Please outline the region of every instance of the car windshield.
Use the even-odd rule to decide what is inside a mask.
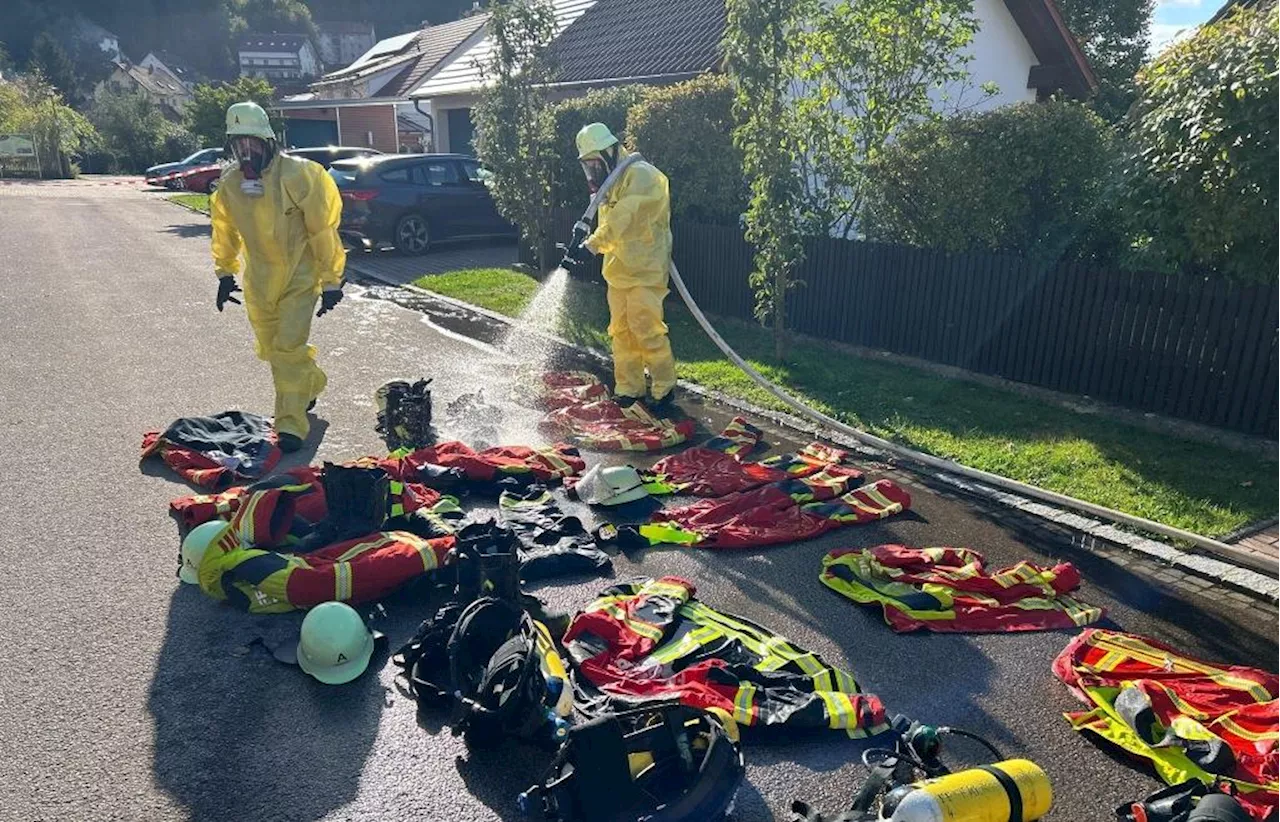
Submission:
[[[182,160],[181,162],[185,164],[200,162],[204,162],[212,159],[215,150],[205,149],[196,152]]]

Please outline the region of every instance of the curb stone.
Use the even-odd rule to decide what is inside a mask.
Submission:
[[[949,474],[937,472],[928,475],[968,495],[1004,506],[1088,538],[1093,538],[1136,553],[1160,566],[1214,582],[1246,596],[1273,604],[1280,603],[1280,579],[1210,557],[1186,551],[1165,543],[1097,520]],[[679,379],[679,387],[705,399],[763,418],[788,429],[829,441],[855,452],[863,458],[886,463],[904,471],[915,470],[852,438],[789,414],[760,407],[748,401]],[[507,325],[513,321],[508,316],[409,284],[401,284],[385,279],[374,270],[349,260],[347,268],[388,287],[403,289]],[[609,362],[609,357],[601,351],[576,344],[549,332],[534,330],[537,335],[603,363]],[[1082,540],[1087,549],[1115,560],[1109,553],[1095,550]]]

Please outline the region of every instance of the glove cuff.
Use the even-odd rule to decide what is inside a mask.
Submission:
[[[327,285],[323,287],[323,291],[328,292],[340,292],[344,289],[342,284],[337,285]]]

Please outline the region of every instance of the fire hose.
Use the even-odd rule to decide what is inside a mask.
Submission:
[[[1024,483],[915,450],[853,427],[807,405],[762,375],[730,346],[717,331],[694,300],[673,261],[670,265],[670,279],[696,321],[719,350],[758,386],[800,416],[822,428],[837,432],[905,462],[976,481],[1007,491],[1192,545],[1205,552],[1269,574],[1275,574],[1275,565],[1224,543],[1195,533]],[[594,218],[604,197],[630,164],[642,159],[637,152],[625,157],[610,173],[592,197],[580,220],[583,225],[589,225]]]

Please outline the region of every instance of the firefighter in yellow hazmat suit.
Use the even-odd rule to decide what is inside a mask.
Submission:
[[[318,318],[340,302],[346,255],[337,232],[343,206],[336,185],[323,168],[315,162],[280,154],[266,112],[254,102],[232,104],[227,113],[228,149],[237,163],[225,170],[211,199],[212,250],[219,282],[216,307],[221,312],[226,302],[240,303],[235,275],[241,273],[247,315],[255,336],[257,356],[270,363],[275,390],[275,424],[283,451],[297,451],[310,430],[307,414],[328,380],[315,361],[316,348],[308,344],[313,309],[320,298]],[[240,256],[244,256],[244,270],[240,271]]]
[[[603,276],[606,281],[617,399],[624,407],[646,396],[645,370],[649,374],[652,399],[648,407],[658,413],[669,410],[676,381],[675,364],[663,315],[663,301],[668,292],[671,243],[668,178],[652,165],[638,157],[622,169],[620,178],[612,185],[598,211],[598,225],[594,232],[579,222],[567,249],[566,263],[571,266],[581,265],[592,254],[604,254]],[[575,142],[588,184],[593,193],[629,154],[603,123],[592,123],[579,130]]]

